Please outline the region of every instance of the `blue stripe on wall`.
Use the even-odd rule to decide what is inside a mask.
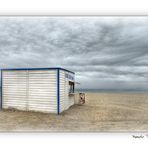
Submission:
[[[57,69],[57,113],[59,116],[60,112],[60,69]]]

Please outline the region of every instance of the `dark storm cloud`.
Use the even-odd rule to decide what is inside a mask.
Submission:
[[[0,17],[0,62],[1,68],[16,67],[50,67],[59,66],[64,67],[76,72],[76,81],[80,81],[81,85],[77,87],[85,88],[100,88],[105,89],[113,88],[118,89],[119,87],[122,89],[148,89],[148,18],[146,17]]]

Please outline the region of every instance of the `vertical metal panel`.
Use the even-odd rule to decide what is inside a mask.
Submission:
[[[61,113],[60,112],[60,71],[61,70],[57,69],[57,114]]]
[[[73,105],[74,103],[75,96],[74,95],[70,95],[69,98],[69,107]],[[72,81],[71,79],[69,80],[74,82],[75,80],[75,76],[74,78],[75,75],[69,72],[67,73],[72,76],[74,79]]]
[[[65,100],[66,98],[65,103],[65,109],[68,109],[69,107],[69,83],[66,77],[65,80],[65,85],[66,83],[65,92]]]
[[[68,108],[74,104],[74,97],[70,96],[69,95],[69,89],[68,91],[69,87],[69,81],[75,81],[74,74],[73,74],[69,72],[64,72],[67,74],[73,77],[74,79],[73,80],[68,78],[66,78],[66,82],[68,90],[67,88],[68,98],[68,99],[67,106],[68,104],[67,108]]]
[[[74,97],[70,97],[69,94],[69,81],[75,81],[67,78],[67,74],[73,76],[74,78],[74,74],[67,71],[61,70],[60,75],[60,107],[61,111],[67,110],[68,108],[74,104]]]
[[[28,110],[38,111],[45,112],[49,112],[56,113],[57,111],[57,92],[56,75],[56,70],[30,70],[28,71],[29,75],[29,80],[28,95]]]
[[[3,76],[2,72],[3,73],[1,69],[1,108],[2,110],[2,106],[3,102],[2,104],[3,99],[2,98],[2,92],[3,94],[2,90],[3,84],[2,82]]]
[[[66,88],[65,81],[65,71],[61,70],[60,71],[60,110],[61,112],[65,110],[66,109],[65,106],[66,106],[65,103],[66,105],[67,96],[65,96],[65,86]]]
[[[3,82],[2,87],[2,99],[3,97],[2,106],[4,108],[14,108],[22,110],[26,110],[26,71],[22,70],[24,71],[3,71],[2,82]]]

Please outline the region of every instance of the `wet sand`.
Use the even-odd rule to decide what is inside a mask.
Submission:
[[[0,131],[3,132],[61,132],[148,132],[148,94],[144,93],[86,93],[86,103],[82,106],[76,104],[66,111],[65,111],[60,115],[31,112],[16,111],[8,110],[4,110],[0,112]]]

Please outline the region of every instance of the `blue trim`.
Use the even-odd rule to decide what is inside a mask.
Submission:
[[[1,71],[1,111],[3,106],[2,105],[3,104],[2,99],[2,69]]]
[[[63,68],[58,68],[61,70],[63,70],[69,72],[73,74],[76,74],[73,72]]]
[[[60,69],[57,69],[57,113],[59,116],[60,112]]]
[[[3,70],[59,70],[57,69],[62,70],[75,74],[75,73],[66,69],[58,67],[53,67],[49,68],[12,68],[0,69]]]

